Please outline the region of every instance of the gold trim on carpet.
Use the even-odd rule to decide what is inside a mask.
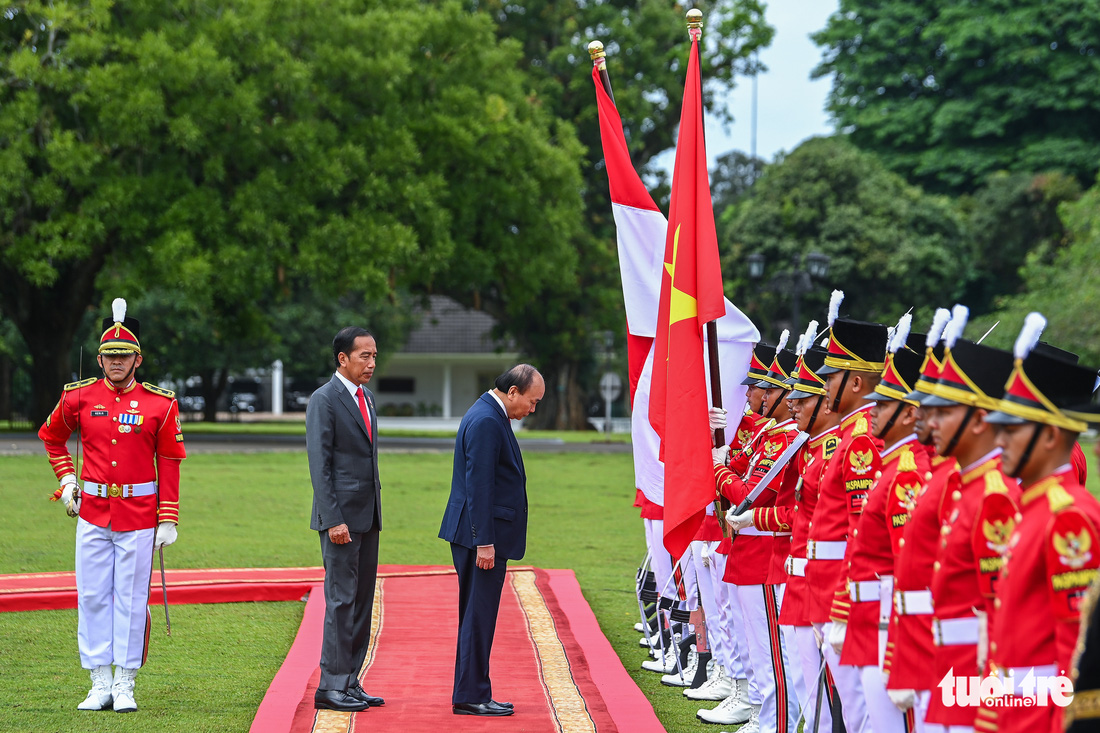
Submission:
[[[557,633],[554,620],[535,581],[535,573],[529,571],[511,572],[512,585],[528,623],[529,635],[536,652],[544,690],[558,729],[562,733],[595,733],[595,724],[588,712],[583,698],[572,677],[569,662]]]
[[[383,622],[383,578],[379,577],[376,581],[374,600],[372,610],[371,633],[368,645],[368,652],[358,676],[361,680],[374,661],[377,647],[377,641]],[[353,733],[355,729],[355,717],[352,713],[327,710],[317,710],[312,731],[316,733]]]

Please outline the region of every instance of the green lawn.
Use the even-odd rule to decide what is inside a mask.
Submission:
[[[0,679],[0,730],[49,731],[118,730],[137,731],[245,731],[269,683],[283,659],[300,623],[302,604],[294,602],[172,607],[174,637],[166,638],[156,612],[148,667],[138,676],[138,715],[77,713],[75,706],[87,689],[87,674],[80,668],[75,646],[76,611],[0,614],[0,648],[5,658]],[[632,574],[645,550],[639,518],[634,508],[632,467],[630,454],[529,454],[525,457],[531,505],[530,547],[523,563],[548,568],[572,568],[603,630],[670,732],[711,730],[695,722],[696,704],[660,684],[657,676],[638,669],[644,657],[631,627],[637,616]],[[239,455],[196,455],[184,463],[180,540],[165,553],[170,568],[319,565],[318,540],[308,527],[311,496],[304,452]],[[72,569],[74,525],[57,504],[46,501],[56,484],[44,457],[5,457],[0,462],[0,573]],[[435,536],[450,483],[450,453],[383,454],[384,507],[381,562],[399,564],[450,564],[449,549]],[[1097,494],[1097,467],[1089,444],[1090,488]]]

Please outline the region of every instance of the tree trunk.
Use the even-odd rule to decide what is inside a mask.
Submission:
[[[201,392],[204,400],[203,421],[208,422],[216,422],[216,404],[226,387],[228,380],[228,369],[212,367],[198,371],[202,381]]]
[[[0,420],[5,420],[9,421],[13,419],[12,392],[12,388],[13,366],[11,358],[5,354],[0,354]]]

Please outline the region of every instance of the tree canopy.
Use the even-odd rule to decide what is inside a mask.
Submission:
[[[989,174],[999,170],[1031,172],[1061,169],[1088,185],[1100,167],[1100,128],[1094,123],[1100,113],[1100,16],[1093,5],[1074,0],[961,2],[946,0],[914,3],[901,0],[841,0],[840,7],[814,39],[824,50],[824,59],[814,72],[816,76],[832,75],[833,87],[826,105],[839,126],[862,149],[879,153],[888,166],[930,189],[958,193],[975,190]]]
[[[863,320],[896,321],[907,309],[951,304],[960,293],[970,264],[963,241],[963,222],[950,200],[926,193],[886,169],[876,157],[858,150],[843,138],[812,138],[764,170],[746,198],[723,213],[719,235],[727,294],[772,340],[780,322],[788,322],[790,294],[772,291],[749,277],[745,257],[756,252],[766,256],[765,279],[790,267],[790,261],[814,251],[831,257],[828,280],[804,298],[803,319],[823,321],[832,287],[846,291],[842,314],[850,313]],[[794,329],[805,329],[805,323],[792,325]]]
[[[121,294],[135,300],[155,289],[178,312],[192,314],[179,325],[180,347],[230,352],[273,342],[272,313],[303,287],[330,294],[361,293],[365,302],[388,300],[403,284],[429,288],[437,278],[467,293],[482,290],[515,311],[534,307],[542,290],[574,283],[581,216],[580,148],[570,125],[550,115],[521,72],[519,44],[497,40],[492,20],[451,3],[400,10],[374,2],[286,3],[240,0],[214,7],[158,0],[125,3],[28,2],[0,17],[0,46],[8,75],[0,92],[0,308],[19,330],[33,358],[36,395],[31,417],[42,419],[70,374],[69,346],[87,306]]]

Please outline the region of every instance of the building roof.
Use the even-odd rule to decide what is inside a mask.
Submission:
[[[493,317],[481,311],[466,308],[450,298],[442,295],[430,295],[428,309],[416,308],[417,313],[421,318],[421,324],[412,331],[406,344],[400,353],[450,353],[489,354],[501,351],[515,351],[515,343],[510,339],[493,339],[492,330],[497,323]]]

